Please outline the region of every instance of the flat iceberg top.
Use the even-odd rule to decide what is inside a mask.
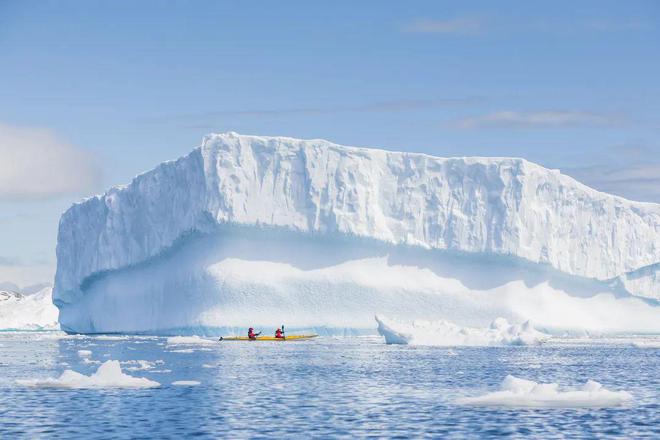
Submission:
[[[167,162],[137,177],[129,184],[74,205],[61,217],[57,250],[58,263],[54,293],[55,304],[74,302],[82,293],[85,281],[105,272],[141,264],[171,248],[182,237],[192,232],[210,232],[219,224],[280,227],[302,233],[351,235],[389,243],[443,250],[511,256],[546,265],[569,274],[604,280],[620,277],[660,262],[660,205],[630,201],[592,189],[560,173],[517,158],[438,158],[429,155],[340,146],[326,141],[240,135],[227,133],[206,135],[200,148],[175,161]],[[657,291],[656,272],[625,282],[625,287]]]

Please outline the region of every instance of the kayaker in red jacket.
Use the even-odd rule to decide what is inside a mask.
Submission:
[[[256,340],[257,338],[261,333],[262,332],[256,333],[254,333],[254,330],[251,326],[248,331],[248,338],[251,340]]]
[[[276,332],[275,333],[275,338],[278,339],[285,339],[284,333],[283,332],[281,328],[277,328]]]

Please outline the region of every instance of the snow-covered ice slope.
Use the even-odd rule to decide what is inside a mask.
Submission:
[[[59,329],[58,320],[58,309],[53,305],[52,298],[52,287],[46,287],[40,291],[31,295],[24,295],[20,293],[7,291],[0,291],[0,330],[52,330]]]
[[[72,331],[128,330],[122,317],[132,305],[141,317],[145,330],[196,325],[235,325],[254,306],[254,319],[265,319],[274,310],[262,305],[270,297],[258,295],[272,289],[289,296],[288,316],[299,315],[301,325],[372,326],[374,312],[397,317],[377,307],[378,303],[423,305],[425,296],[438,297],[438,288],[457,295],[475,279],[483,280],[482,292],[508,285],[478,276],[452,273],[457,263],[462,268],[496,264],[506,267],[530,264],[517,281],[539,290],[545,281],[570,278],[571,289],[560,290],[569,296],[628,291],[641,296],[653,296],[658,291],[654,277],[627,283],[632,274],[660,262],[660,205],[634,202],[590,189],[569,177],[518,158],[436,158],[428,155],[339,146],[326,141],[240,135],[228,133],[205,136],[202,146],[186,156],[135,178],[130,184],[72,206],[60,219],[54,301],[61,309],[61,322]],[[419,258],[427,265],[442,265],[440,279],[423,289],[409,288],[402,280],[418,281],[413,273],[419,265],[409,263],[398,249],[403,245],[427,252]],[[378,274],[395,282],[390,294],[360,278],[363,268],[381,264]],[[348,315],[333,318],[302,306],[327,307],[321,291],[351,305],[331,307],[333,313],[349,310]],[[340,293],[367,289],[358,306]],[[263,243],[279,260],[260,258],[257,248]],[[327,248],[333,241],[342,257],[330,258]],[[101,306],[117,311],[117,319],[100,314]],[[243,243],[232,242],[236,227],[242,228]],[[291,254],[308,252],[307,263]],[[498,316],[513,317],[511,312],[488,317],[486,324]],[[584,289],[588,280],[610,280],[609,285],[595,281]],[[448,303],[446,298],[436,304],[441,311]],[[408,273],[404,278],[393,275],[398,269]],[[293,234],[271,242],[275,234]],[[260,303],[249,303],[250,291]],[[487,269],[497,281],[503,276]],[[251,249],[243,259],[240,254],[245,248]],[[394,265],[390,259],[405,258]]]

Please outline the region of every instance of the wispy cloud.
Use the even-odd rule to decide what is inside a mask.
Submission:
[[[648,144],[642,140],[632,140],[625,143],[602,149],[597,156],[598,162],[593,163],[595,157],[593,153],[577,153],[568,161],[572,163],[583,163],[592,161],[592,165],[579,167],[571,166],[560,168],[563,172],[592,187],[602,191],[622,196],[629,199],[634,200],[660,203],[660,146]]]
[[[335,113],[366,112],[390,112],[414,110],[442,106],[461,105],[478,101],[482,98],[475,97],[460,97],[454,98],[414,99],[403,99],[343,106],[281,108],[265,109],[239,110],[223,110],[206,112],[201,115],[210,116],[225,116],[229,115],[244,116],[265,116],[298,114],[307,115]],[[191,116],[200,116],[200,114],[190,115]]]
[[[6,286],[10,284],[17,287],[20,286],[28,286],[43,283],[52,283],[53,277],[54,277],[55,267],[53,264],[49,265],[6,265],[0,264],[0,283]]]
[[[454,97],[419,99],[400,99],[342,106],[315,106],[303,107],[226,110],[218,110],[202,112],[146,118],[147,122],[167,120],[172,121],[177,121],[189,127],[202,128],[215,128],[217,118],[278,118],[296,116],[316,116],[330,114],[357,113],[400,112],[421,110],[440,107],[457,107],[470,105],[476,103],[483,102],[486,98],[476,97]]]
[[[592,187],[602,191],[622,196],[634,200],[660,203],[660,163],[653,164],[634,164],[615,167],[611,165],[600,165],[582,168],[562,169],[563,172]]]
[[[6,257],[0,256],[0,265],[7,266],[12,266],[21,265],[22,263],[19,259],[15,258]]]
[[[445,20],[424,18],[413,21],[404,25],[403,30],[407,32],[418,33],[453,34],[472,34],[481,31],[483,27],[483,20],[473,17],[460,17],[462,18],[446,19]]]
[[[60,139],[48,130],[37,128],[12,126],[0,123],[0,200],[32,200],[72,193],[78,193],[92,190],[97,186],[99,179],[99,170],[92,154]]]
[[[620,19],[616,20],[608,19],[593,19],[585,22],[584,25],[587,29],[602,32],[616,32],[642,30],[649,29],[650,27],[648,23],[639,19]]]
[[[620,118],[611,116],[587,112],[575,111],[541,111],[529,112],[507,111],[499,111],[483,115],[461,119],[453,122],[450,125],[458,128],[469,129],[495,127],[505,127],[510,128],[519,127],[523,128],[544,127],[556,127],[582,125],[595,125],[599,126],[610,125],[614,125],[620,123]]]

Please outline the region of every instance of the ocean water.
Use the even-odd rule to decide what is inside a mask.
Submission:
[[[0,333],[0,439],[8,438],[148,438],[354,438],[358,437],[515,438],[660,438],[660,348],[634,346],[627,340],[555,341],[539,347],[440,348],[385,345],[380,338],[325,338],[294,342],[227,342],[207,344],[172,345],[160,337],[98,337],[68,336],[58,333]],[[611,390],[626,390],[634,396],[632,403],[616,408],[527,408],[473,407],[455,403],[461,397],[479,395],[496,390],[507,374],[540,382],[556,382],[563,386],[577,386],[592,378]],[[100,363],[110,359],[121,361],[124,373],[157,381],[161,386],[147,389],[64,389],[32,387],[17,384],[15,380],[57,377],[67,368],[88,375],[96,371]],[[176,386],[176,381],[197,381],[200,385]]]

